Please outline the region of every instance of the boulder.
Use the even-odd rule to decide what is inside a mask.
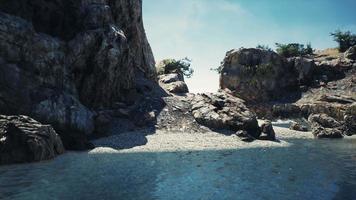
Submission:
[[[198,94],[193,97],[192,102],[192,106],[191,111],[196,121],[201,124],[210,128],[215,129],[223,129],[235,131],[242,130],[246,131],[249,135],[255,138],[259,138],[260,132],[255,114],[252,112],[245,106],[244,101],[225,92],[221,91],[217,93]]]
[[[289,128],[289,129],[297,131],[306,132],[308,131],[308,127],[305,126],[297,122],[292,122]]]
[[[346,115],[344,116],[345,130],[345,134],[349,136],[356,135],[356,115]]]
[[[333,118],[325,114],[314,114],[309,116],[308,120],[311,124],[312,130],[313,135],[317,138],[343,138],[344,130],[343,124],[339,122]]]
[[[0,115],[0,164],[7,164],[40,161],[54,158],[58,155],[64,153],[64,147],[61,140],[59,136],[55,131],[50,125],[43,125],[31,118],[26,116],[8,116]]]
[[[220,76],[220,88],[223,89],[227,88],[228,89],[235,92],[241,98],[249,102],[263,102],[281,98],[281,97],[285,96],[286,92],[294,91],[298,86],[298,76],[294,70],[294,66],[288,63],[286,59],[280,56],[276,52],[261,49],[249,48],[244,48],[237,50],[235,49],[228,52],[223,62]]]
[[[351,47],[345,52],[344,53],[345,58],[351,59],[352,60],[356,60],[356,45]]]
[[[172,73],[168,74],[164,74],[159,76],[159,81],[165,84],[168,84],[174,82],[180,81],[184,81],[184,80],[179,74],[175,73]]]
[[[275,134],[271,121],[264,121],[261,125],[261,132],[266,135],[265,138],[269,140],[273,140],[272,141],[276,140]],[[261,137],[262,139],[262,136]]]
[[[182,81],[176,81],[178,82],[173,82],[165,85],[164,88],[169,91],[169,92],[179,94],[186,93],[190,92],[189,91],[186,83]]]

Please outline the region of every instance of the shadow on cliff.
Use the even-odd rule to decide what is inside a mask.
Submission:
[[[169,96],[156,82],[146,78],[142,75],[138,74],[136,78],[136,92],[131,98],[133,99],[132,104],[128,106],[127,112],[128,112],[127,116],[114,116],[110,118],[110,122],[104,125],[96,125],[96,133],[88,139],[94,140],[105,141],[103,145],[100,141],[100,146],[109,147],[117,149],[126,149],[144,145],[148,142],[146,136],[156,133],[157,117],[166,105],[166,104],[163,98]]]

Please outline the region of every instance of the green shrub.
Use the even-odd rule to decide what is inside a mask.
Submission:
[[[193,75],[194,71],[191,66],[191,60],[188,58],[184,58],[179,60],[171,59],[165,59],[160,62],[157,66],[157,72],[159,75],[173,73],[178,73],[183,75],[188,78],[189,78]]]
[[[274,51],[267,45],[262,45],[258,44],[256,47],[256,48],[269,51]]]
[[[349,31],[343,32],[339,30],[337,30],[333,33],[330,33],[330,34],[338,44],[339,46],[339,50],[340,52],[344,52],[349,48],[352,46],[356,45],[356,34],[353,34]]]
[[[277,50],[276,48],[277,53],[285,57],[304,56],[313,54],[313,50],[310,43],[308,43],[306,49],[303,44],[295,43],[284,44],[276,43]]]

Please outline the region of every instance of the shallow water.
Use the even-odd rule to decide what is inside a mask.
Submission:
[[[31,164],[4,166],[0,167],[0,199],[126,199],[141,199],[145,200],[154,199],[284,199],[343,199],[356,199],[356,138],[340,140],[304,140],[298,139],[288,140],[292,145],[288,147],[270,148],[257,148],[234,150],[224,150],[146,153],[108,153],[104,154],[68,153],[51,161]]]

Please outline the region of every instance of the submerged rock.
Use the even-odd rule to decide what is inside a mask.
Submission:
[[[59,136],[55,131],[50,125],[44,125],[26,116],[8,116],[0,115],[0,164],[5,164],[29,162],[51,159],[64,152],[64,147],[61,140]]]

